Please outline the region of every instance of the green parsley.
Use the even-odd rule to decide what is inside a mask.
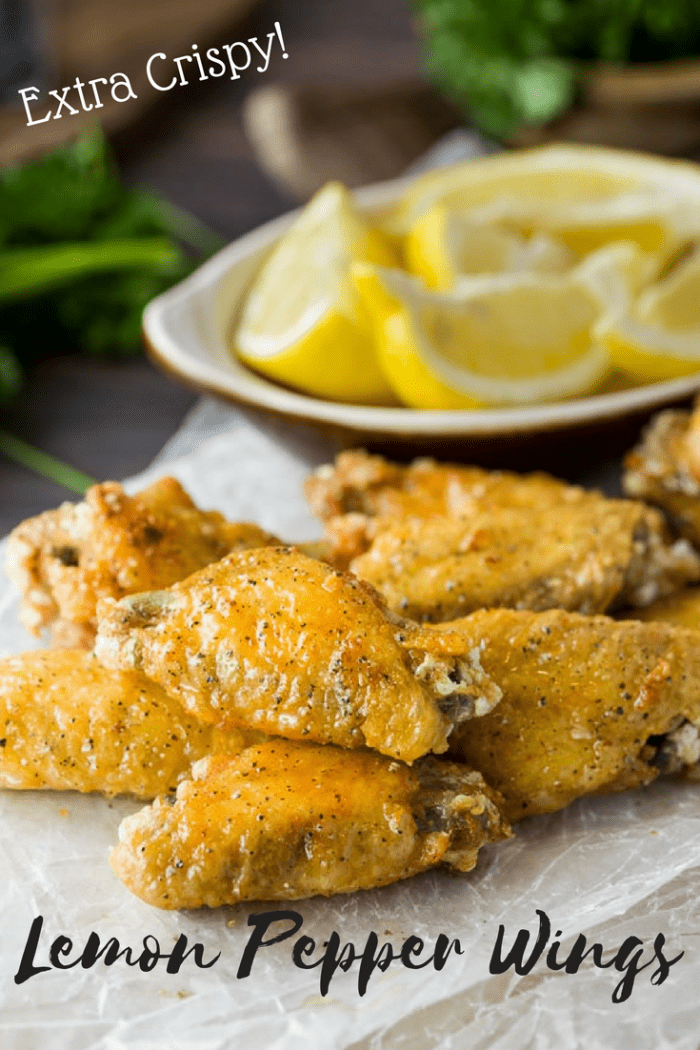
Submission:
[[[192,270],[193,262],[184,245],[206,256],[222,246],[222,241],[193,217],[151,195],[123,184],[99,128],[81,135],[76,141],[24,166],[11,166],[0,173],[0,403],[9,400],[20,388],[23,369],[39,357],[65,349],[78,349],[96,356],[135,355],[140,349],[141,314],[148,301]]]
[[[546,122],[563,112],[574,100],[583,69],[597,62],[619,64],[660,61],[700,55],[700,5],[697,0],[413,0],[423,22],[429,66],[440,87],[464,105],[474,123],[486,133],[502,139],[519,126]]]

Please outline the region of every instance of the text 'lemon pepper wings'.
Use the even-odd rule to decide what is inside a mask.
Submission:
[[[226,733],[193,720],[164,690],[137,672],[106,671],[92,656],[81,650],[56,649],[31,651],[0,660],[0,788],[72,790],[113,795],[128,793],[147,800],[172,789],[188,774],[192,763],[209,754],[223,752],[234,753],[259,740],[261,735],[234,730]]]
[[[496,710],[454,731],[452,752],[482,772],[487,781],[504,795],[508,819],[560,809],[576,798],[589,793],[617,791],[650,783],[662,769],[679,769],[700,759],[700,632],[663,624],[620,621],[557,611],[542,613],[506,610],[480,611],[451,625],[470,644],[474,639],[488,638],[482,653],[483,666],[497,678],[504,695]]]
[[[290,548],[268,547],[229,556],[167,590],[102,602],[95,652],[107,667],[141,670],[182,702],[188,711],[221,727],[244,726],[287,737],[351,747],[368,746],[409,762],[430,751],[445,751],[452,722],[488,711],[501,695],[491,680],[480,671],[478,644],[464,652],[461,639],[446,630],[439,636],[389,615],[375,591],[366,584]]]
[[[7,553],[7,573],[22,594],[22,621],[34,635],[43,627],[58,624],[58,640],[89,647],[94,637],[97,600],[106,596],[116,597],[170,585],[230,552],[279,541],[253,524],[227,522],[219,512],[199,510],[178,482],[165,476],[135,496],[130,496],[114,481],[90,487],[82,503],[69,503],[21,523],[10,536]]]
[[[370,752],[348,751],[334,747],[275,740],[247,750],[239,756],[205,759],[195,767],[194,778],[180,785],[175,799],[159,798],[154,804],[122,822],[119,843],[110,856],[112,867],[129,889],[150,904],[167,909],[222,905],[247,900],[295,899],[383,886],[443,863],[464,872],[474,867],[481,846],[509,837],[510,830],[500,814],[498,795],[485,785],[481,776],[460,765],[427,756],[410,767]]]

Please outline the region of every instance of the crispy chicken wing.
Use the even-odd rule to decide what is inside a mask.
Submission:
[[[479,667],[479,643],[465,651],[461,639],[446,629],[439,635],[389,615],[376,592],[366,584],[290,548],[263,548],[229,556],[167,590],[100,602],[96,654],[107,667],[141,670],[178,698],[190,712],[221,727],[246,726],[289,738],[336,744],[352,748],[366,745],[409,762],[430,751],[444,751],[453,722],[486,712],[499,700],[500,692]]]
[[[176,480],[165,476],[135,496],[128,496],[119,484],[112,481],[89,488],[82,503],[69,503],[21,523],[10,536],[7,553],[7,573],[22,594],[22,620],[28,630],[37,635],[42,627],[56,625],[55,640],[60,644],[90,646],[94,638],[97,600],[103,596],[120,597],[127,594],[168,586],[230,552],[279,541],[253,524],[227,522],[219,512],[199,510]]]
[[[451,752],[482,772],[487,781],[504,795],[508,819],[560,809],[580,796],[590,793],[608,793],[647,784],[663,770],[675,771],[700,759],[700,632],[658,623],[617,622],[606,617],[587,617],[560,611],[534,613],[525,611],[497,610],[477,612],[451,625],[469,645],[487,637],[482,656],[483,666],[496,677],[503,690],[503,700],[491,713],[455,730]]]
[[[461,765],[426,757],[411,767],[369,752],[346,751],[335,747],[275,740],[249,749],[239,756],[205,759],[195,767],[193,779],[181,784],[174,799],[162,798],[120,824],[119,843],[110,856],[112,867],[129,889],[148,903],[165,909],[211,907],[247,900],[289,900],[383,886],[442,863],[463,872],[474,867],[481,846],[509,837],[510,830],[499,812],[499,799],[478,774]]]
[[[700,587],[689,587],[678,591],[673,594],[661,599],[642,609],[635,610],[634,618],[646,621],[656,621],[674,624],[685,627],[700,629]],[[627,617],[632,615],[629,611]]]
[[[306,480],[305,491],[314,512],[322,521],[347,513],[359,513],[374,517],[428,516],[434,514],[454,513],[471,508],[473,500],[489,498],[493,505],[508,506],[540,506],[544,503],[559,502],[564,498],[576,498],[584,492],[544,473],[520,475],[505,471],[488,471],[477,467],[440,463],[430,458],[418,459],[407,466],[398,465],[363,450],[351,450],[339,454],[334,465],[321,466]]]
[[[592,614],[617,606],[646,604],[688,582],[700,580],[700,559],[684,539],[670,544],[661,513],[636,502],[606,499],[593,491],[574,502],[563,502],[540,513],[538,508],[501,508],[475,515],[387,520],[367,552],[351,561],[350,569],[378,589],[391,609],[417,620],[437,622],[455,619],[478,608],[505,607],[539,610],[561,608]]]
[[[187,775],[193,762],[211,753],[234,753],[261,739],[261,734],[233,730],[225,733],[193,720],[164,690],[137,672],[110,672],[101,667],[93,657],[83,651],[57,649],[28,652],[0,660],[0,787],[16,789],[44,788],[113,794],[129,793],[145,800],[171,790]]]
[[[669,410],[658,414],[651,422],[643,434],[639,444],[625,457],[624,490],[631,496],[645,499],[661,507],[667,514],[676,531],[700,549],[700,402],[693,412]]]
[[[401,466],[358,449],[339,454],[335,464],[322,466],[306,481],[305,490],[313,511],[326,525],[326,535],[333,551],[334,563],[345,569],[352,559],[367,550],[375,536],[390,522],[409,517],[431,519],[436,515],[468,515],[499,507],[544,508],[564,502],[575,502],[588,495],[583,489],[569,485],[543,473],[524,475],[442,463],[429,459],[418,459],[408,466]]]

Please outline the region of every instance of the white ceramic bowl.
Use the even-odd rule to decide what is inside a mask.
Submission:
[[[462,442],[470,445],[495,438],[517,440],[521,436],[570,429],[596,429],[620,418],[641,415],[656,407],[686,398],[700,387],[700,374],[622,391],[536,406],[479,410],[421,411],[404,408],[378,408],[325,401],[283,388],[249,371],[229,350],[231,333],[248,286],[262,259],[299,213],[293,212],[262,226],[227,246],[182,282],[151,302],[144,313],[144,337],[149,353],[160,367],[190,386],[247,407],[278,416],[304,421],[332,434],[344,444],[403,444],[427,448]],[[395,202],[412,179],[403,179],[362,189],[355,194],[359,207],[368,214],[375,214]],[[669,181],[695,195],[700,209],[700,168],[660,160],[651,162],[668,168]],[[620,153],[620,166],[632,155]]]

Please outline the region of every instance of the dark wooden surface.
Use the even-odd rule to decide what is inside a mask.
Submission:
[[[7,413],[3,426],[11,432],[99,480],[124,477],[143,469],[155,456],[168,438],[177,428],[197,397],[167,379],[143,358],[123,363],[90,361],[78,355],[45,360],[35,368],[26,387]],[[24,518],[73,497],[66,489],[2,458],[0,462],[0,535]]]
[[[116,140],[119,157],[126,179],[150,187],[201,218],[230,239],[285,211],[292,202],[280,194],[258,170],[243,133],[240,112],[244,95],[254,87],[277,81],[304,84],[380,83],[419,75],[420,61],[405,0],[263,0],[232,40],[269,32],[276,19],[281,24],[289,57],[285,60],[278,54],[265,74],[185,86],[165,97],[164,106],[145,122]],[[161,375],[142,358],[120,363],[95,362],[75,355],[44,361],[31,372],[23,393],[11,409],[2,413],[1,426],[99,479],[124,477],[145,467],[174,432],[197,397]],[[0,456],[0,536],[24,517],[56,505],[72,494]]]

